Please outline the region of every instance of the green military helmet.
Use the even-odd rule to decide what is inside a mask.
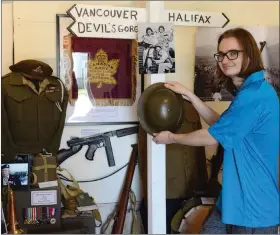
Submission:
[[[165,87],[163,82],[153,84],[146,88],[140,97],[138,103],[137,109],[137,113],[140,124],[145,131],[151,135],[154,133],[157,133],[161,131],[166,131],[177,132],[182,125],[185,116],[184,113],[184,100],[181,95],[177,94],[171,90]]]

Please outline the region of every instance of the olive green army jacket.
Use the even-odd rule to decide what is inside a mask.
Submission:
[[[1,131],[1,151],[5,160],[10,160],[14,159],[16,153],[36,154],[40,152],[44,149],[52,154],[56,154],[59,148],[62,134],[64,126],[68,101],[68,94],[62,82],[58,79],[52,76],[45,77],[42,81],[37,81],[37,87],[31,80],[26,78],[20,73],[12,72],[2,77],[1,104],[1,110],[2,114],[1,123],[2,126]]]
[[[206,160],[205,147],[196,147],[177,144],[170,144],[166,146],[166,198],[169,199],[182,198],[182,199],[191,197],[194,190],[205,190],[208,179]],[[147,140],[145,131],[141,128],[139,128],[138,143],[139,167],[140,172],[144,198],[147,199]],[[191,103],[185,101],[184,105],[186,117],[182,126],[177,133],[189,133],[198,130],[202,128],[199,115]]]
[[[188,198],[192,196],[194,191],[205,190],[207,184],[208,178],[207,170],[206,159],[205,147],[188,146],[184,145],[176,144],[166,145],[166,196],[168,199],[177,198]],[[202,127],[199,115],[195,109],[192,104],[186,101],[185,104],[185,109],[186,117],[182,126],[177,133],[189,133],[201,129]]]

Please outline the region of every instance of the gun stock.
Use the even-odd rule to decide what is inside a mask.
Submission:
[[[79,145],[72,147],[68,149],[62,149],[57,152],[57,164],[59,165],[70,157],[72,156],[81,150],[83,146],[82,145]]]
[[[125,220],[128,203],[130,190],[131,190],[131,186],[135,169],[137,162],[138,149],[137,144],[135,144],[131,146],[133,148],[128,166],[125,180],[118,207],[116,215],[116,219],[113,226],[112,233],[113,234],[122,234]]]

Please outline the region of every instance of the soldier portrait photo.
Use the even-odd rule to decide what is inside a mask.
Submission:
[[[204,101],[232,101],[233,97],[226,89],[224,84],[220,84],[216,77],[216,65],[217,63],[213,55],[217,53],[216,44],[218,38],[221,33],[226,30],[235,27],[233,26],[222,28],[200,28],[196,34],[196,51],[195,62],[194,85],[194,92],[198,97]],[[256,40],[261,51],[261,55],[264,63],[265,79],[273,85],[279,96],[280,90],[279,56],[279,27],[242,27],[250,32]]]
[[[139,72],[141,74],[154,74],[175,73],[175,58],[174,35],[174,28],[173,24],[167,23],[162,24],[154,23],[139,23],[138,26],[138,50]]]
[[[22,187],[20,186],[24,186],[28,185],[28,163],[12,163],[8,164],[1,164],[1,170],[2,184],[3,186],[7,186],[9,184],[13,189],[17,188],[17,189]]]

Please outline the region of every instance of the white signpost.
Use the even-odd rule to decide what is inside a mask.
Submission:
[[[147,22],[147,9],[143,8],[121,7],[117,7],[93,5],[75,4],[66,12],[74,21],[68,28],[69,32],[76,36],[81,37],[111,38],[130,39],[137,39],[138,28],[137,24],[141,22]],[[225,27],[230,21],[224,13],[214,12],[183,11],[177,10],[166,10],[162,9],[157,21],[164,23],[174,23],[174,25],[187,26],[210,27]],[[154,14],[159,9],[153,8],[151,14]]]
[[[90,5],[76,4],[68,10],[67,13],[74,21],[68,28],[71,33],[79,37],[111,38],[132,39],[137,39],[138,28],[137,23],[140,22],[146,22],[146,8],[116,7],[94,5]]]
[[[147,179],[148,180],[147,184],[148,198],[147,197],[148,205],[147,207],[148,211],[148,234],[166,234],[166,145],[158,145],[153,142],[151,135],[147,135],[147,170],[148,174]],[[146,6],[148,13],[148,19],[147,23],[158,23],[162,22],[162,13],[164,10],[164,1],[147,1]],[[145,77],[145,88],[155,83],[160,82],[166,82],[165,74],[146,74]]]
[[[174,25],[185,26],[189,26],[208,27],[224,27],[229,23],[229,19],[227,17],[224,13],[210,12],[185,11],[175,10],[164,10],[163,17],[162,15],[162,20],[163,22],[167,22],[174,23]]]

